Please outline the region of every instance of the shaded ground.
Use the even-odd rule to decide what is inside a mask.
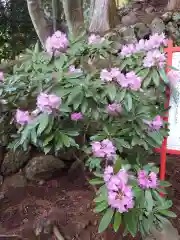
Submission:
[[[110,230],[106,237],[103,235],[97,234],[97,230],[98,220],[97,216],[93,213],[91,204],[94,194],[94,192],[83,177],[74,178],[70,180],[66,175],[61,178],[47,182],[42,185],[38,184],[29,184],[26,186],[19,188],[12,188],[10,186],[15,184],[15,178],[12,179],[13,183],[8,180],[8,184],[5,182],[4,190],[6,191],[5,198],[0,200],[0,234],[20,234],[24,240],[33,240],[37,239],[33,233],[33,229],[36,231],[40,231],[42,224],[46,229],[45,222],[48,219],[57,225],[60,231],[67,240],[104,240],[102,239],[120,240],[118,235],[114,236]],[[174,157],[170,156],[168,159],[168,164],[167,179],[168,177],[173,185],[170,193],[173,198],[174,205],[174,209],[178,217],[174,222],[174,226],[177,227],[180,233],[180,161],[179,157]],[[38,239],[48,240],[53,239],[50,235],[45,235]],[[20,238],[3,237],[2,239],[18,239]],[[160,157],[154,157],[158,159]]]

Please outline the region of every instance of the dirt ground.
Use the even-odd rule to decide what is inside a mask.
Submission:
[[[17,188],[9,187],[13,185],[9,183],[6,187],[5,196],[1,196],[0,205],[0,240],[14,239],[35,240],[35,239],[44,240],[56,239],[50,234],[45,234],[38,238],[34,236],[34,232],[41,232],[42,225],[47,233],[51,231],[47,222],[49,221],[58,226],[59,230],[65,239],[70,240],[102,240],[104,239],[119,240],[118,233],[116,236],[110,231],[104,235],[97,234],[98,218],[93,212],[92,200],[94,195],[94,191],[84,178],[75,176],[71,177],[66,175],[66,176],[46,182],[37,184],[30,183],[23,187],[15,187]],[[169,156],[167,164],[168,169],[167,172],[167,179],[171,180],[172,186],[170,190],[170,194],[173,199],[174,205],[174,210],[178,217],[174,222],[174,226],[177,227],[180,233],[180,158]],[[1,233],[7,235],[7,237],[1,237]],[[159,156],[156,156],[156,161],[159,160]],[[12,237],[14,233],[17,237]],[[16,179],[12,179],[13,183]]]

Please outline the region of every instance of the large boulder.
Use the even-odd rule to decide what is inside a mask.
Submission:
[[[65,166],[63,161],[51,155],[41,155],[43,156],[38,156],[31,159],[28,163],[25,168],[25,174],[27,178],[28,179],[34,181],[47,180],[53,177],[54,173],[55,174],[64,168]]]
[[[7,176],[17,172],[29,161],[30,157],[30,152],[25,152],[21,150],[17,150],[15,151],[13,150],[9,150],[5,155],[4,160],[2,162],[1,166],[0,171],[3,176]]]
[[[157,17],[155,18],[154,18],[152,22],[150,27],[151,29],[152,34],[156,33],[160,34],[164,32],[165,30],[165,25],[162,19],[161,19]]]

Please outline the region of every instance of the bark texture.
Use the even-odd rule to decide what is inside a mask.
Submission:
[[[83,0],[62,0],[65,16],[70,33],[72,33],[74,37],[77,37],[83,30],[84,32],[84,24],[83,7]]]
[[[51,35],[51,31],[50,27],[47,22],[45,18],[44,13],[41,7],[41,0],[27,0],[27,3],[29,14],[31,18],[33,25],[41,43],[44,49],[45,47],[45,42],[48,36]]]
[[[168,11],[172,11],[176,9],[180,9],[180,0],[169,0],[168,2],[167,9]]]
[[[115,0],[91,0],[91,8],[90,12],[91,18],[89,29],[90,32],[99,33],[103,33],[109,31],[110,29],[115,27],[116,17],[116,5]]]

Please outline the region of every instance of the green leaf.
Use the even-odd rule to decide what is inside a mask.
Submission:
[[[152,212],[153,206],[154,206],[154,202],[152,197],[151,190],[146,190],[145,193],[145,198],[146,202],[147,210],[149,213]]]
[[[118,156],[114,165],[114,172],[115,174],[118,173],[121,168],[122,164],[122,159]]]
[[[115,140],[117,148],[121,148],[122,147],[130,149],[131,147],[129,143],[123,139],[121,138],[116,138]]]
[[[121,224],[122,217],[121,214],[122,213],[116,212],[114,216],[113,228],[115,232],[117,232]]]
[[[94,210],[96,213],[99,213],[103,211],[108,208],[108,203],[105,201],[98,203]]]
[[[149,137],[151,137],[160,147],[161,143],[162,145],[163,137],[159,132],[155,131],[153,132],[148,132]]]
[[[109,84],[107,87],[107,92],[109,97],[111,101],[114,101],[116,97],[116,86],[113,84]]]
[[[66,147],[70,147],[70,139],[67,135],[61,134],[61,138],[63,143]]]
[[[42,113],[39,119],[38,118],[39,124],[37,131],[37,135],[41,135],[48,125],[49,121],[49,115],[47,113],[43,113],[43,115]]]
[[[102,194],[101,194],[93,200],[96,204],[97,203],[102,202],[106,200],[105,196]]]
[[[92,185],[100,184],[104,183],[104,180],[97,178],[91,180],[88,182]]]
[[[144,79],[143,84],[143,88],[147,88],[150,84],[152,79],[151,76],[148,76]]]
[[[54,134],[49,135],[47,138],[46,137],[43,143],[43,146],[47,146],[49,143],[50,142],[51,142],[54,137]]]
[[[171,185],[169,182],[165,181],[160,181],[160,186],[166,187],[170,187]]]
[[[131,111],[132,107],[132,96],[128,93],[126,96],[126,105],[127,111]]]
[[[164,69],[160,69],[159,72],[160,75],[162,80],[164,81],[164,83],[168,84],[169,82],[168,78]]]
[[[134,238],[136,236],[137,230],[138,217],[137,213],[133,210],[130,211],[124,214],[124,223],[126,224],[124,224],[127,228],[127,229],[131,234]]]
[[[166,210],[161,210],[158,212],[165,216],[173,218],[176,218],[177,216],[174,212]]]
[[[160,77],[157,70],[153,68],[152,73],[152,79],[156,87],[158,87],[160,82]]]
[[[141,70],[137,73],[137,76],[141,77],[142,80],[146,78],[148,76],[150,69],[149,68],[145,68]]]
[[[120,92],[119,90],[116,96],[118,102],[121,102],[124,98],[126,94],[126,89],[122,89]]]
[[[108,209],[107,210],[101,220],[99,225],[98,232],[100,233],[107,229],[107,228],[111,222],[112,220],[112,218],[114,214],[114,210],[110,208]]]

